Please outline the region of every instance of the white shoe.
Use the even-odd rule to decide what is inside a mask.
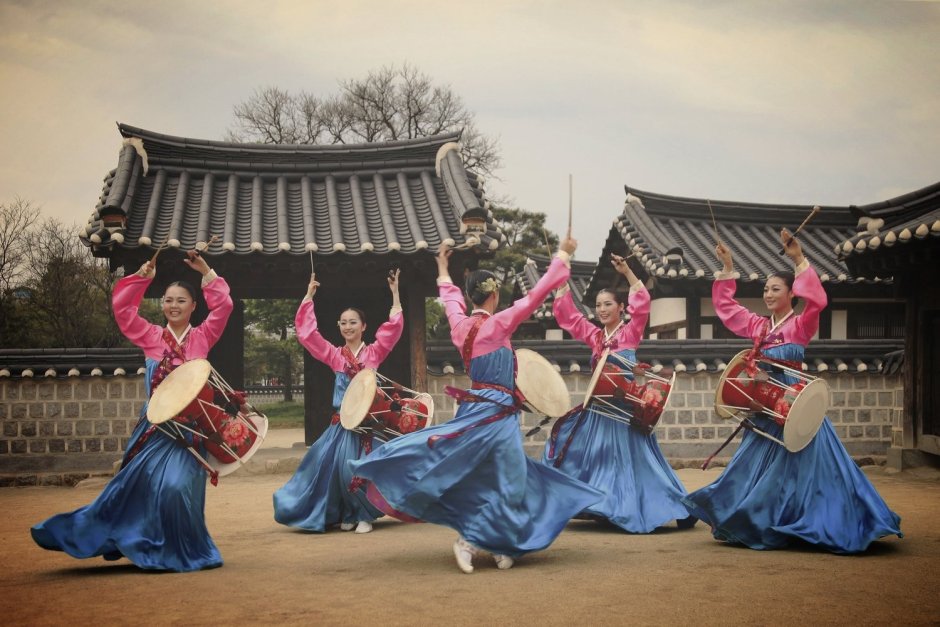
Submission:
[[[340,524],[340,529],[343,531],[351,531],[356,527],[356,523],[349,523],[345,522]]]
[[[453,549],[458,566],[462,572],[469,574],[473,572],[472,560],[474,552],[474,548],[462,538],[458,538],[453,545]]]
[[[367,521],[359,521],[355,529],[355,534],[363,534],[371,532],[373,529],[373,524]]]
[[[496,564],[498,569],[503,570],[511,569],[514,564],[514,560],[511,556],[497,554],[493,554]]]

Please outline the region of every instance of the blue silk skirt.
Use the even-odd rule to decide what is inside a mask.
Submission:
[[[364,455],[359,434],[348,430],[338,423],[330,425],[310,447],[294,475],[273,497],[275,520],[279,523],[313,532],[323,532],[331,525],[361,521],[371,522],[384,514],[366,500],[364,489],[360,487],[351,492],[349,488],[353,473],[346,462],[358,459]],[[380,444],[379,440],[374,440],[374,447]]]
[[[461,404],[454,420],[394,439],[362,460],[349,463],[353,474],[370,481],[386,503],[399,512],[417,519],[453,528],[471,544],[490,552],[514,557],[548,547],[564,528],[571,517],[603,499],[601,492],[556,470],[529,459],[524,453],[517,412],[452,437],[445,437],[496,414],[500,408],[489,402]],[[505,403],[511,400],[507,394],[492,389],[474,390],[475,394]],[[429,447],[428,437],[443,436]]]
[[[798,453],[790,453],[784,447],[750,431],[745,431],[743,441],[720,477],[710,485],[688,495],[686,503],[694,514],[711,525],[716,539],[757,549],[775,549],[784,547],[793,537],[835,553],[846,554],[864,552],[872,541],[891,535],[902,537],[899,516],[890,510],[868,479],[851,458],[826,417],[814,440]],[[770,419],[758,415],[754,420],[759,428],[782,440],[783,429]]]
[[[647,533],[673,520],[684,520],[683,526],[695,524],[682,500],[688,492],[663,456],[654,434],[646,435],[627,425],[588,410],[571,416],[558,427],[553,452],[551,438],[546,444],[542,459],[543,464],[554,467],[567,442],[572,437],[558,469],[568,475],[597,488],[607,494],[602,501],[586,509],[581,513],[602,518],[628,532]]]
[[[138,453],[120,470],[91,504],[69,513],[56,515],[31,528],[33,540],[44,549],[63,551],[76,558],[103,556],[107,561],[126,557],[139,568],[183,572],[222,566],[222,558],[205,525],[204,509],[207,474],[190,452],[159,432],[151,434]],[[138,424],[131,439],[130,449],[150,424],[143,418]]]

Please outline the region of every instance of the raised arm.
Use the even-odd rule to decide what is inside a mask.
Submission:
[[[828,302],[827,295],[815,270],[810,265],[803,254],[800,243],[784,228],[781,232],[781,239],[785,252],[794,264],[794,273],[793,294],[805,301],[804,309],[795,319],[793,324],[796,331],[792,341],[805,346],[818,330],[820,314],[825,308]]]
[[[340,349],[326,341],[318,331],[318,324],[314,308],[313,297],[319,284],[312,273],[307,294],[301,302],[295,317],[295,327],[298,340],[313,357],[325,364],[335,371],[342,369],[343,361]]]
[[[560,327],[566,331],[574,338],[592,347],[595,346],[597,336],[602,333],[600,328],[590,323],[580,312],[575,304],[570,290],[565,290],[564,294],[554,299],[553,306],[553,314]]]
[[[139,306],[144,294],[152,281],[154,273],[148,261],[141,268],[138,272],[120,279],[115,285],[112,297],[112,305],[116,322],[123,335],[135,345],[141,348],[147,356],[162,356],[162,326],[151,323],[139,315]]]
[[[628,346],[632,348],[637,347],[642,339],[650,315],[651,303],[650,294],[642,282],[637,279],[631,286],[628,296],[628,304],[627,311],[631,318],[622,332],[621,339]]]
[[[712,293],[713,304],[717,315],[728,329],[737,335],[751,339],[759,335],[761,328],[766,322],[766,318],[752,312],[738,303],[734,297],[736,292],[736,281],[733,275],[733,263],[731,251],[720,241],[716,246],[716,252],[723,265],[722,270],[716,274],[716,279],[713,284]]]
[[[395,269],[389,273],[388,281],[393,301],[388,320],[377,328],[375,342],[371,345],[373,353],[373,358],[377,360],[376,366],[382,362],[392,350],[402,335],[404,323],[402,309],[399,296],[399,270]]]

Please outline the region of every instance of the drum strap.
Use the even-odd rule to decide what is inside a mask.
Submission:
[[[462,346],[461,354],[467,374],[469,375],[473,344],[482,324],[489,318],[489,314],[481,312],[473,314],[474,321]]]
[[[445,392],[456,399],[458,404],[467,403],[480,403],[484,402],[493,404],[501,408],[497,413],[461,429],[447,434],[430,436],[427,440],[428,447],[433,448],[434,444],[443,439],[454,439],[475,428],[489,424],[515,414],[522,408],[523,401],[518,395],[511,392],[506,388],[497,384],[475,383],[474,386],[478,389],[483,388],[496,389],[511,394],[513,399],[512,404],[506,404],[475,394],[471,392],[450,386],[445,386]]]
[[[558,457],[552,465],[556,468],[560,466],[573,439],[583,419],[583,405],[577,405],[564,415],[558,418],[553,426],[550,438],[549,452],[547,457],[552,459],[555,455],[555,450],[559,434],[561,428],[571,417],[580,412],[577,421],[567,439]]]
[[[351,378],[361,370],[363,366],[357,359],[348,346],[344,346],[341,353],[347,363],[345,370],[347,375]]]

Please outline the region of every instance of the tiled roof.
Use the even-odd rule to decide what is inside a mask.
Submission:
[[[578,308],[582,314],[590,319],[595,317],[593,308],[584,305],[582,301],[584,297],[596,264],[592,262],[578,261],[571,261],[571,273],[568,284]],[[538,281],[546,271],[551,261],[547,256],[531,255],[522,270],[515,277],[515,293],[519,296],[524,296]],[[533,317],[537,319],[552,319],[552,301],[550,297],[535,313]]]
[[[116,248],[158,247],[166,241],[171,247],[200,248],[214,235],[220,238],[208,248],[211,253],[339,253],[412,253],[427,248],[434,249],[447,238],[461,244],[461,217],[469,211],[484,218],[487,232],[479,246],[495,250],[506,238],[495,228],[481,178],[465,169],[458,150],[459,133],[409,140],[368,144],[308,145],[280,145],[232,143],[168,136],[119,123],[120,133],[126,138],[120,152],[117,168],[106,176],[102,194],[81,238],[99,256],[110,256]]]
[[[109,376],[143,373],[144,357],[139,349],[79,349],[0,349],[0,378],[33,378],[37,380],[82,376]],[[903,360],[903,340],[867,340],[816,340],[806,349],[806,371],[817,374],[821,372],[877,373],[896,374]],[[639,346],[638,359],[654,366],[654,371],[666,366],[687,372],[719,372],[735,354],[751,346],[746,340],[685,340],[646,340]],[[536,351],[555,365],[560,372],[588,372],[590,368],[590,350],[578,340],[547,341],[543,340],[518,340],[513,342],[514,348],[528,348]],[[428,371],[432,374],[463,373],[463,365],[456,348],[447,340],[430,340],[427,347]]]
[[[636,249],[645,270],[657,279],[710,281],[719,265],[714,253],[715,241],[714,229],[709,211],[711,205],[722,242],[732,249],[736,270],[744,282],[766,280],[768,273],[786,266],[787,259],[778,254],[780,228],[786,227],[793,231],[811,212],[812,206],[761,204],[669,196],[625,187],[627,197],[622,214],[615,219],[602,255],[604,260],[612,253],[626,255]],[[865,280],[853,276],[845,265],[833,252],[835,245],[845,240],[854,230],[856,219],[847,207],[822,207],[820,212],[803,230],[799,240],[824,282],[853,283]],[[614,270],[607,264],[599,264],[588,291],[593,292],[614,279]]]
[[[894,374],[897,369],[889,367],[899,359],[898,353],[903,347],[903,340],[817,340],[807,346],[804,364],[806,372],[817,375],[824,372],[879,373]],[[637,352],[638,360],[653,365],[653,371],[657,372],[663,367],[671,367],[680,372],[719,372],[736,353],[751,347],[751,342],[744,340],[684,340],[647,340],[642,342]],[[543,340],[518,340],[513,342],[514,348],[526,348],[536,351],[551,362],[561,372],[590,372],[590,350],[578,340],[547,341]],[[464,373],[463,363],[455,347],[448,341],[429,341],[428,346],[428,371],[433,374]]]
[[[940,242],[940,182],[886,201],[851,208],[858,217],[858,227],[853,235],[845,238],[834,247],[835,252],[853,267],[865,265],[875,257],[887,255],[890,250],[902,245],[905,249]],[[867,267],[858,271],[877,275],[880,269],[890,273],[899,268],[887,268]]]
[[[0,379],[12,377],[43,379],[82,376],[107,376],[140,374],[144,372],[144,357],[142,351],[136,348],[119,348],[101,349],[79,348],[60,348],[58,349],[0,349]]]

